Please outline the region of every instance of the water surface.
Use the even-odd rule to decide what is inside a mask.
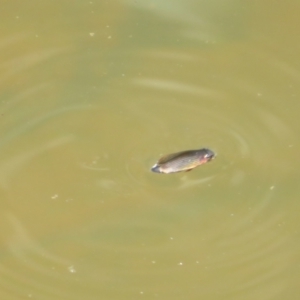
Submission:
[[[5,3],[0,14],[3,23],[0,39],[1,92],[0,113],[0,166],[1,210],[0,253],[1,299],[23,299],[223,299],[296,299],[299,292],[299,184],[299,98],[300,91],[299,38],[299,4],[295,1],[284,3],[225,1],[124,1],[103,2],[66,1],[34,2],[29,5],[21,1]],[[215,160],[190,172],[167,175],[151,173],[150,168],[162,154],[207,147],[218,153]]]

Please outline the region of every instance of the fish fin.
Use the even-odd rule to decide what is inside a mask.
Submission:
[[[188,151],[183,151],[171,154],[170,154],[163,156],[159,159],[157,164],[163,164],[170,161],[171,160],[178,158],[182,156],[188,155],[195,152],[195,150],[186,150]]]

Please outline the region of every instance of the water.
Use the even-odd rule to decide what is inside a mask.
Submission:
[[[29,6],[21,1],[5,4],[0,14],[3,24],[0,39],[1,90],[0,119],[0,166],[1,210],[0,253],[1,299],[210,299],[296,299],[299,292],[299,183],[299,83],[300,77],[297,2],[284,3],[225,1],[129,1],[73,2],[52,1],[47,4],[36,1]],[[167,175],[151,173],[150,168],[161,155],[191,149],[208,147],[218,154],[216,159],[190,172]]]

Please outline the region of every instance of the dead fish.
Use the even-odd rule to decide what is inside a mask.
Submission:
[[[205,148],[197,150],[191,150],[183,151],[163,156],[158,161],[150,170],[157,173],[165,173],[165,174],[178,172],[185,171],[189,171],[200,165],[201,165],[211,160],[215,157],[215,153],[208,149]]]

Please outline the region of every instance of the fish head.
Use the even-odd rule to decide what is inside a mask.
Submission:
[[[205,163],[215,158],[215,153],[212,151],[208,149],[203,149],[201,150],[205,152],[204,154],[200,156],[200,160],[201,164],[204,163]]]

